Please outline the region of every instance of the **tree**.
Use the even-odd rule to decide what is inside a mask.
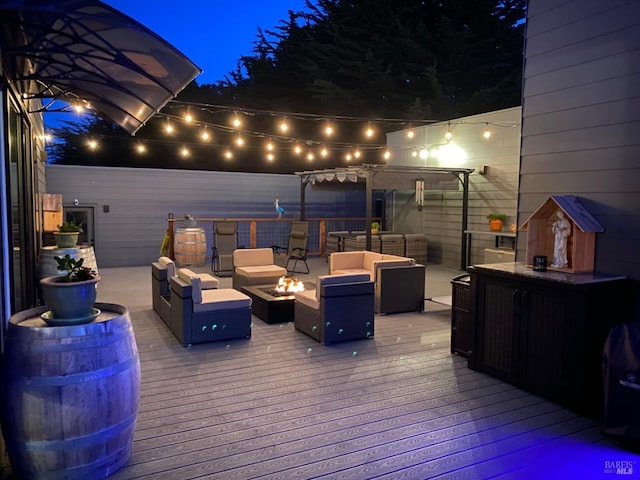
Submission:
[[[376,119],[379,135],[375,140],[384,145],[384,131],[399,129],[398,123],[378,120],[384,118],[400,118],[418,124],[444,120],[520,105],[526,0],[323,0],[307,1],[305,11],[293,12],[273,30],[259,29],[252,53],[240,58],[237,68],[215,84],[198,86],[194,81],[163,114],[177,115],[190,105],[197,109],[199,120],[215,129],[215,142],[205,145],[196,143],[193,132],[176,134],[166,146],[173,149],[181,142],[188,142],[192,151],[189,159],[167,160],[166,152],[153,166],[248,171],[293,171],[310,168],[307,163],[290,153],[290,146],[274,129],[275,112],[293,112],[312,121],[296,120],[295,138],[307,139],[307,147],[317,148],[325,141],[318,136],[318,119],[325,115]],[[245,150],[235,150],[233,163],[222,158],[223,147],[232,143],[238,134],[227,127],[228,111],[211,105],[252,112],[244,129],[250,144]],[[332,139],[334,146],[360,144],[360,123],[348,122],[341,126],[342,137]],[[275,138],[283,145],[277,163],[264,163],[262,145],[267,138]],[[163,120],[154,119],[138,134],[157,141]],[[311,167],[323,168],[344,164],[342,155]],[[109,158],[127,158],[135,166],[130,148]]]

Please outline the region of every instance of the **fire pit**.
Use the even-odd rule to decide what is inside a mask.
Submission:
[[[299,281],[290,277],[281,277],[276,285],[264,285],[243,287],[242,291],[252,298],[252,314],[270,324],[275,323],[292,322],[294,319],[294,308],[295,292],[307,289],[315,289],[315,284],[310,282],[305,282]]]

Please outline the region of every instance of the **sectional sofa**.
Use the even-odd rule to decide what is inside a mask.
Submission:
[[[359,274],[366,273],[375,284],[375,312],[381,314],[396,313],[412,311],[420,311],[424,310],[425,288],[425,266],[417,263],[411,258],[374,252],[364,251],[333,252],[329,257],[329,274]]]

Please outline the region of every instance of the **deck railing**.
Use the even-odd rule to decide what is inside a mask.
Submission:
[[[287,248],[290,229],[290,222],[299,220],[294,218],[287,219],[261,218],[196,218],[197,226],[204,229],[209,249],[213,246],[213,229],[216,221],[236,221],[238,225],[238,245],[247,248],[257,248],[278,246]],[[325,254],[325,242],[327,233],[333,231],[365,231],[366,217],[350,217],[348,218],[305,218],[309,223],[308,256],[321,256]],[[171,258],[175,259],[174,244],[175,229],[183,226],[183,220],[179,218],[168,218],[167,239],[168,254]],[[380,222],[379,217],[372,220]]]

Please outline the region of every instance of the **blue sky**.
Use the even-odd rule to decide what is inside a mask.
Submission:
[[[196,80],[198,84],[211,83],[223,79],[225,74],[234,69],[240,56],[251,52],[259,27],[269,31],[279,24],[280,20],[288,18],[288,10],[301,10],[304,6],[304,0],[161,0],[102,0],[108,4],[136,20],[162,37],[179,50],[204,71]]]

